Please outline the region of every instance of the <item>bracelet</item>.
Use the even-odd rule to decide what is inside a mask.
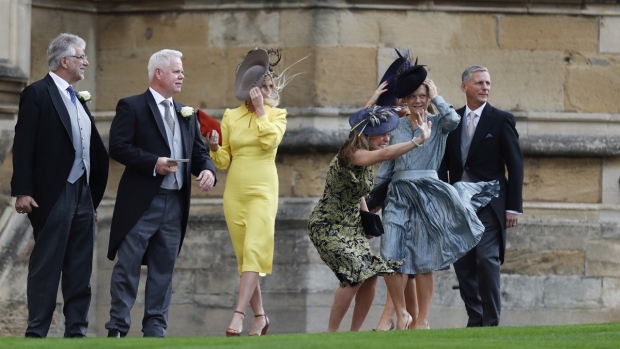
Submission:
[[[412,138],[411,141],[415,146],[420,147],[424,145],[422,144],[418,144],[415,140],[415,138]]]

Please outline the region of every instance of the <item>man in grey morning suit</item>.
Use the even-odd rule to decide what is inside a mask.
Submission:
[[[88,313],[91,297],[90,279],[92,271],[96,210],[104,194],[108,175],[109,158],[84,98],[77,96],[71,85],[84,78],[84,70],[89,65],[85,52],[85,41],[77,36],[65,33],[58,36],[50,43],[47,52],[50,73],[44,78],[26,87],[21,94],[13,148],[13,176],[11,182],[11,195],[17,197],[15,205],[17,212],[27,214],[32,226],[35,243],[29,261],[27,287],[28,311],[28,325],[25,337],[46,337],[50,326],[56,305],[57,289],[62,276],[63,313],[65,317],[65,337],[85,337],[88,324]]]
[[[201,190],[207,191],[216,184],[215,168],[202,141],[194,111],[180,103],[172,100],[172,96],[180,91],[184,77],[181,51],[163,50],[152,55],[148,64],[150,87],[145,93],[119,100],[110,131],[110,156],[126,167],[120,181],[111,226],[108,257],[111,261],[118,254],[111,278],[111,299],[110,320],[105,326],[108,331],[108,337],[124,337],[130,329],[130,311],[136,299],[142,262],[148,267],[145,295],[145,305],[142,330],[145,337],[165,337],[168,321],[168,310],[171,300],[172,275],[177,256],[180,250],[187,226],[191,193],[191,174],[196,175]],[[169,159],[183,159],[189,160],[177,163]]]
[[[461,90],[466,94],[467,105],[456,111],[462,117],[459,126],[449,134],[444,158],[439,173],[440,178],[451,183],[462,181],[472,182],[498,180],[500,184],[499,197],[492,199],[488,205],[480,209],[477,214],[485,228],[480,243],[454,264],[460,291],[468,316],[467,327],[488,326],[498,326],[500,319],[501,304],[500,287],[500,265],[503,261],[506,242],[506,229],[517,226],[518,217],[522,210],[522,189],[524,174],[523,158],[515,125],[515,119],[512,114],[492,107],[487,101],[491,86],[490,74],[486,68],[481,66],[472,66],[465,70],[462,76]]]

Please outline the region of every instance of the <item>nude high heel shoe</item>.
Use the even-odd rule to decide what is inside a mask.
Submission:
[[[254,316],[257,317],[264,317],[265,321],[265,326],[262,328],[260,333],[249,333],[249,336],[262,336],[266,335],[267,332],[269,327],[269,321],[268,317],[264,314],[258,314]]]

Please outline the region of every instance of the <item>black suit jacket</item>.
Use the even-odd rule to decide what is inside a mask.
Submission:
[[[13,174],[11,182],[11,196],[25,195],[30,196],[38,203],[39,208],[33,210],[29,217],[32,224],[35,239],[45,223],[53,206],[65,188],[75,157],[75,152],[72,141],[71,121],[66,106],[52,77],[48,74],[44,78],[26,87],[21,93],[13,147]],[[97,208],[104,194],[108,176],[109,158],[92,116],[85,103],[82,104],[92,124],[91,132],[90,149],[91,168],[89,182],[94,208]]]
[[[515,125],[515,117],[510,113],[494,108],[488,102],[482,112],[471,143],[467,159],[463,168],[461,149],[462,122],[448,136],[445,155],[438,176],[443,180],[452,183],[460,181],[465,168],[472,182],[499,180],[500,186],[500,192],[497,198],[492,199],[490,203],[501,225],[503,242],[500,248],[500,259],[503,264],[506,240],[505,221],[506,209],[522,213],[522,188],[524,175],[523,158],[519,143],[519,137]],[[456,111],[464,121],[465,106]]]
[[[117,103],[116,114],[110,129],[110,156],[126,167],[120,181],[111,226],[108,254],[108,259],[114,260],[119,245],[126,235],[133,227],[148,208],[160,189],[164,176],[157,174],[153,174],[158,157],[169,157],[171,153],[168,142],[164,122],[151,92],[148,90],[143,94],[122,99]],[[182,192],[183,198],[181,236],[181,246],[183,241],[188,221],[192,182],[191,174],[198,176],[202,170],[211,170],[215,176],[216,171],[199,133],[197,119],[195,115],[189,120],[177,114],[181,132],[185,157],[190,160],[187,164]],[[175,111],[185,106],[175,101]]]

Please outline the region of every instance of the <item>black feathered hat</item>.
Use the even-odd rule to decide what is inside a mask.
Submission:
[[[386,91],[381,94],[377,100],[376,105],[383,106],[391,106],[396,98],[394,94],[395,88],[395,81],[398,74],[403,72],[411,66],[410,54],[408,50],[404,50],[402,55],[396,48],[395,50],[398,56],[394,61],[388,68],[384,74],[379,84],[379,85],[384,82],[387,81]]]
[[[424,82],[427,76],[427,72],[423,65],[417,65],[417,57],[414,65],[410,67],[403,72],[397,75],[395,82],[395,87],[394,94],[396,98],[402,98],[406,97],[410,95],[418,89]]]

